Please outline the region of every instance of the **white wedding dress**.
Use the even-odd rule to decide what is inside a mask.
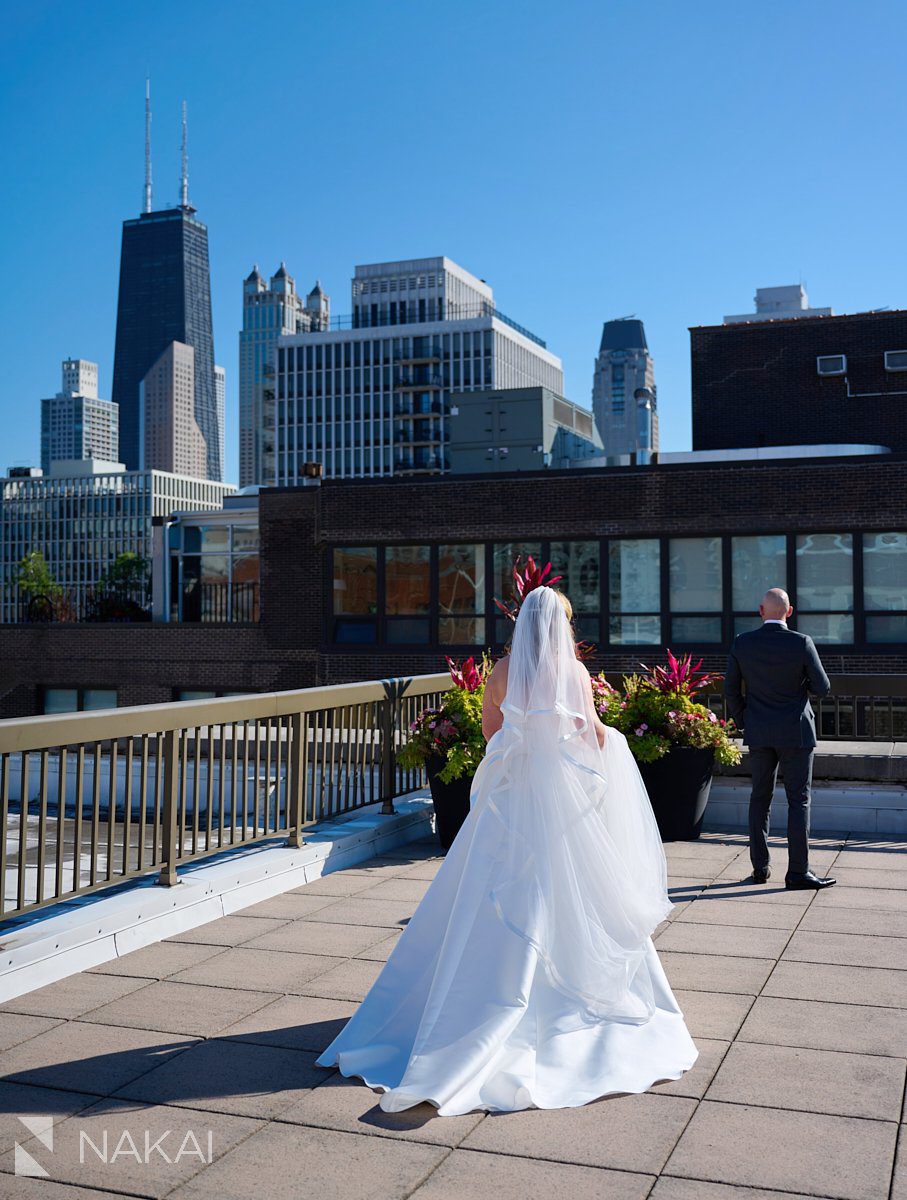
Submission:
[[[592,723],[587,671],[576,659],[567,617],[551,588],[541,587],[526,596],[516,622],[501,729],[492,737],[471,788],[471,811],[431,885],[371,990],[345,1027],[317,1061],[382,1091],[380,1108],[394,1112],[428,1101],[442,1114],[578,1106],[607,1094],[641,1092],[657,1081],[680,1078],[698,1056],[650,937],[672,906],[667,896],[665,855],[641,778],[624,736],[610,728],[601,750]]]

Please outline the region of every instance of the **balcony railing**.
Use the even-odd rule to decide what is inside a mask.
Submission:
[[[185,587],[182,596],[181,621],[185,623],[253,623],[259,621],[259,594],[260,586],[257,581],[231,583],[203,583]]]
[[[233,847],[277,837],[300,847],[307,826],[379,801],[384,812],[393,813],[393,799],[421,784],[419,773],[400,769],[395,756],[402,735],[423,705],[437,702],[451,682],[445,674],[206,700],[0,721],[0,803],[5,837],[0,843],[1,919],[157,871],[160,884],[175,885],[179,866]]]

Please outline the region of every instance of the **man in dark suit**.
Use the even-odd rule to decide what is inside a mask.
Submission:
[[[771,805],[779,764],[782,772],[788,803],[788,868],[785,880],[787,889],[825,888],[834,884],[836,879],[817,876],[809,867],[809,817],[813,755],[817,741],[814,714],[809,701],[809,693],[821,698],[830,692],[830,684],[811,637],[789,629],[786,621],[793,611],[787,593],[779,587],[768,590],[759,609],[763,622],[761,628],[736,636],[728,661],[724,688],[730,715],[741,730],[749,749],[752,784],[749,812],[750,852],[754,883],[765,883],[771,874],[768,841]]]

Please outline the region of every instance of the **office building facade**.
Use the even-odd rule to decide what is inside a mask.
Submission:
[[[239,476],[241,487],[275,483],[275,439],[276,435],[274,363],[278,338],[311,331],[328,330],[330,321],[330,299],[323,291],[319,280],[304,301],[296,290],[295,281],[283,262],[267,284],[255,265],[243,284],[243,326],[239,336],[239,417],[240,421]]]
[[[811,308],[807,294],[802,284],[757,289],[754,298],[755,311],[751,313],[728,315],[724,316],[724,324],[734,324],[758,322],[783,319],[796,319],[834,315],[831,308]]]
[[[96,458],[111,461],[117,461],[119,440],[118,407],[114,402],[98,397],[98,364],[83,360],[66,359],[62,364],[62,390],[55,396],[41,400],[41,465],[46,474],[55,460]]]
[[[195,353],[194,416],[206,443],[207,477],[215,482],[223,479],[222,437],[217,402],[211,308],[207,227],[195,217],[196,210],[187,202],[177,208],[144,213],[123,223],[114,369],[113,398],[120,406],[120,456],[129,470],[141,469],[140,383],[164,351],[174,340],[192,347]]]
[[[842,315],[782,317],[747,323],[734,323],[691,328],[691,361],[693,450],[708,450],[776,445],[854,443],[885,447],[893,451],[907,451],[907,310],[893,310]]]
[[[348,478],[443,472],[450,470],[449,447],[451,392],[541,386],[559,394],[563,392],[562,362],[536,337],[497,310],[491,288],[447,258],[440,257],[357,266],[352,284],[353,314],[333,322],[335,329],[280,338],[277,354],[276,395],[277,414],[276,483],[292,485],[304,477],[306,462],[319,461],[327,478]]]
[[[194,395],[195,371],[195,353],[193,347],[172,341],[145,376],[140,386],[140,400],[142,416],[142,450],[141,459],[143,468],[205,479],[207,470],[207,445],[195,417]]]
[[[215,390],[215,400],[217,413],[220,461],[225,472],[225,416],[226,394],[226,373],[224,367],[215,364],[214,370]]]
[[[20,563],[29,552],[41,551],[53,577],[78,611],[83,601],[97,586],[117,556],[130,551],[151,562],[153,517],[164,517],[177,508],[221,509],[224,497],[235,489],[230,485],[152,470],[124,471],[121,464],[85,460],[56,463],[48,477],[12,475],[3,480],[0,507],[0,623],[15,623],[25,618],[17,581]]]
[[[592,414],[546,388],[532,387],[453,393],[451,397],[448,454],[451,474],[466,474],[564,468],[602,454],[602,447],[595,428]]]
[[[592,393],[593,411],[597,428],[602,441],[606,460],[623,455],[635,455],[638,461],[645,462],[659,449],[657,399],[653,361],[649,352],[643,322],[635,318],[605,321],[595,364]]]

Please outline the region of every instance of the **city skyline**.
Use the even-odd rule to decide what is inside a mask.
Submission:
[[[658,370],[661,443],[666,451],[690,447],[689,325],[720,323],[724,313],[747,311],[756,288],[806,281],[814,304],[843,313],[902,304],[902,261],[894,206],[868,206],[870,190],[862,173],[839,170],[846,161],[883,165],[895,193],[903,169],[884,150],[897,143],[906,101],[894,83],[897,30],[907,28],[907,15],[891,4],[869,4],[855,27],[833,3],[820,47],[813,42],[808,5],[774,6],[770,19],[709,6],[686,13],[657,3],[643,22],[630,8],[602,11],[574,1],[553,14],[539,3],[527,3],[516,26],[504,11],[466,3],[456,14],[420,11],[419,37],[433,46],[440,81],[414,106],[399,66],[412,51],[413,5],[351,5],[357,11],[255,14],[228,2],[215,25],[179,9],[186,34],[205,37],[205,54],[188,61],[173,54],[176,6],[166,3],[154,15],[95,4],[88,17],[51,4],[18,14],[5,50],[7,103],[0,119],[17,188],[2,247],[12,278],[46,273],[60,293],[51,328],[35,321],[14,288],[2,298],[4,330],[19,350],[0,392],[7,466],[38,461],[41,396],[54,390],[59,360],[71,354],[99,362],[103,379],[112,380],[119,229],[141,209],[144,73],[152,76],[155,206],[178,202],[180,101],[187,97],[192,125],[193,196],[210,228],[216,358],[227,368],[227,479],[238,479],[237,283],[254,263],[291,262],[299,280],[321,279],[327,293],[344,296],[354,264],[444,254],[492,282],[503,312],[515,312],[564,361],[566,398],[591,408],[590,380],[602,322],[635,313],[644,322]],[[325,119],[305,122],[301,133],[256,99],[251,34],[260,46],[305,41],[295,66],[300,96],[316,92],[330,98]],[[644,34],[648,56],[645,88],[619,47]],[[365,82],[376,56],[388,64],[377,104]],[[416,146],[418,170],[402,171],[399,147]],[[526,63],[536,64],[546,86],[526,90]],[[25,105],[42,152],[15,121]],[[65,68],[74,52],[81,57],[78,87]],[[265,167],[281,162],[279,187]],[[79,188],[59,187],[78,172]]]

